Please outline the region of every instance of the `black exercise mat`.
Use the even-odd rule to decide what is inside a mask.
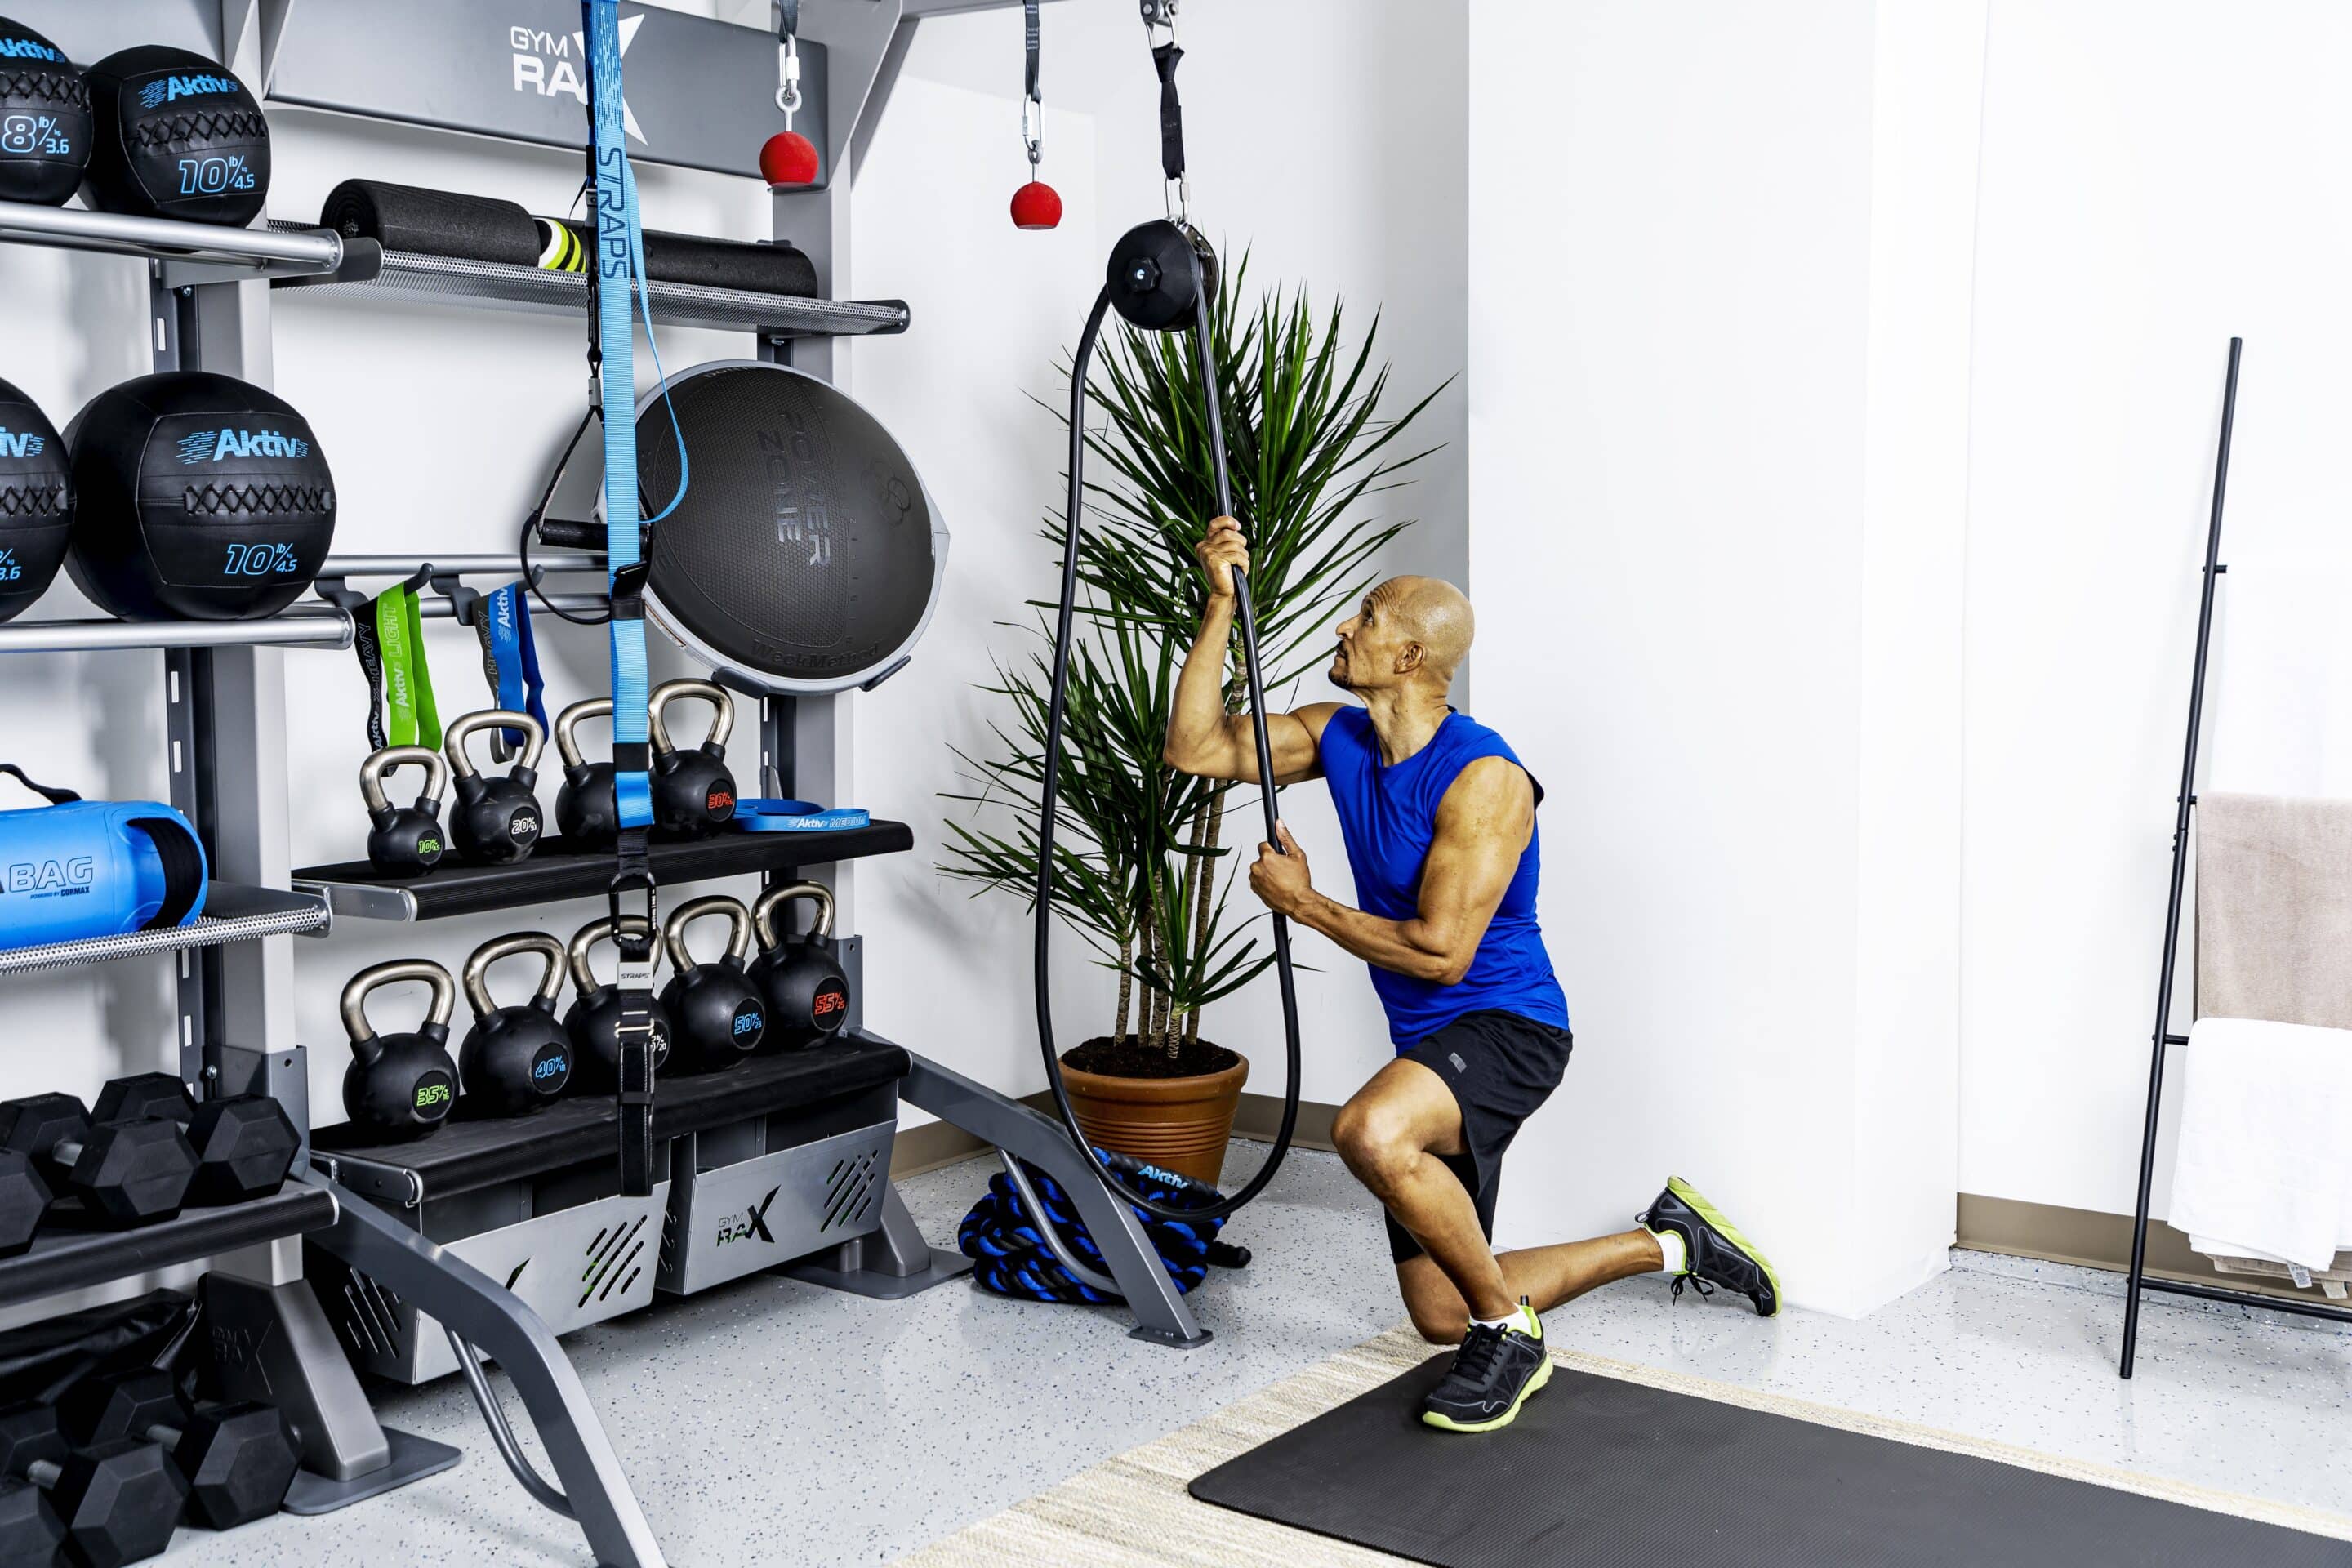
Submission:
[[[2024,1468],[1559,1368],[1509,1428],[1478,1436],[1442,1433],[1419,1425],[1418,1402],[1446,1370],[1443,1355],[1199,1477],[1189,1489],[1199,1500],[1442,1568],[1648,1568],[1681,1561],[1850,1568],[2076,1568],[2086,1563],[2189,1568],[2259,1563],[2265,1568],[2347,1568],[2352,1544]]]

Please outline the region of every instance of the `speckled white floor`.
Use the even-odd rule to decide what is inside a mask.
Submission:
[[[899,1304],[872,1303],[783,1280],[757,1278],[566,1340],[670,1557],[678,1568],[880,1563],[1129,1447],[1160,1436],[1399,1321],[1376,1210],[1329,1155],[1300,1153],[1232,1232],[1264,1261],[1212,1281],[1194,1300],[1215,1342],[1186,1354],[1131,1342],[1114,1311],[1012,1303],[953,1285]],[[2278,1316],[2151,1298],[2143,1319],[2140,1376],[2127,1384],[2115,1376],[2120,1286],[2110,1275],[1958,1252],[1951,1270],[1862,1322],[1797,1312],[1760,1322],[1740,1303],[1672,1302],[1660,1278],[1617,1284],[1552,1315],[1550,1331],[1579,1349],[2352,1515],[2352,1447],[2339,1441],[2352,1383],[2352,1334]],[[277,1520],[217,1537],[183,1530],[167,1563],[229,1568],[581,1565],[589,1561],[578,1533],[527,1500],[498,1463],[457,1379],[419,1390],[379,1391],[386,1422],[466,1447],[455,1470],[331,1517]],[[944,1244],[990,1167],[969,1163],[910,1181],[905,1195],[926,1233]]]

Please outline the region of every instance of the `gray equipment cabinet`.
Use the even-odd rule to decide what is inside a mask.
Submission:
[[[614,1107],[586,1097],[514,1123],[458,1123],[398,1152],[361,1147],[343,1127],[310,1131],[305,1055],[291,1037],[292,933],[323,937],[336,919],[414,921],[603,893],[612,862],[549,844],[519,868],[446,868],[415,883],[376,877],[365,864],[294,869],[289,854],[284,648],[350,648],[356,628],[341,605],[310,601],[265,621],[172,624],[25,620],[0,626],[0,651],[160,651],[167,690],[173,802],[200,826],[218,879],[194,927],[97,943],[0,953],[0,975],[173,950],[180,977],[180,1072],[198,1093],[275,1092],[304,1130],[310,1169],[274,1200],[190,1214],[130,1237],[59,1236],[0,1266],[0,1308],[173,1263],[218,1258],[203,1287],[226,1394],[273,1398],[294,1415],[307,1464],[290,1510],[338,1508],[456,1463],[458,1451],[380,1427],[352,1369],[410,1384],[457,1371],[467,1379],[501,1458],[529,1494],[575,1525],[606,1568],[658,1568],[666,1560],[558,1333],[761,1269],[887,1300],[960,1277],[969,1261],[927,1245],[887,1176],[900,1099],[994,1143],[1024,1186],[1024,1162],[1063,1184],[1110,1269],[1076,1272],[1128,1300],[1139,1338],[1183,1349],[1208,1342],[1128,1206],[1110,1198],[1057,1121],[865,1030],[861,1009],[835,1045],[759,1060],[709,1083],[664,1079],[655,1112],[668,1171],[647,1199],[617,1194]],[[330,287],[438,305],[586,316],[581,279],[395,253],[297,225],[225,230],[0,204],[0,240],[147,258],[155,366],[212,369],[267,384],[273,288]],[[817,80],[801,126],[823,150],[824,184],[773,196],[774,233],[811,255],[827,297],[848,268],[850,188],[922,17],[1005,5],[1015,0],[803,0],[803,35]],[[510,121],[517,106],[485,100],[468,123],[359,100],[316,68],[339,34],[390,13],[369,0],[109,0],[103,47],[165,41],[214,53],[273,102],[299,102],[541,141],[566,136]],[[656,283],[645,301],[657,321],[753,331],[761,356],[841,383],[848,369],[835,339],[908,330],[904,304],[772,297]],[[881,822],[852,834],[748,836],[653,849],[661,885],[745,872],[829,882],[848,916],[856,859],[913,847],[904,826]],[[846,798],[851,706],[841,697],[766,698],[761,717],[761,794]],[[541,71],[557,72],[575,0],[418,0],[500,32],[537,21]],[[770,0],[732,0],[704,38],[704,46],[773,58]],[[466,615],[465,576],[515,575],[515,557],[481,554],[435,562],[426,616]],[[479,1363],[487,1357],[512,1381],[556,1475],[551,1484],[527,1461]],[[10,13],[57,37],[92,32],[87,0],[14,0]],[[403,557],[331,558],[320,584],[408,576],[428,563]],[[391,63],[378,48],[379,79],[441,80],[432,58]],[[549,557],[538,564],[602,577],[596,557]],[[716,166],[709,148],[679,147],[669,161]],[[629,68],[646,71],[660,51],[639,42]],[[566,591],[558,605],[589,609],[600,595]],[[859,940],[845,938],[843,960],[856,981]]]

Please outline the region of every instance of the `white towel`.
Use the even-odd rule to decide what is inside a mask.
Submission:
[[[2246,1019],[2200,1018],[2190,1028],[2184,1100],[2168,1218],[2175,1228],[2242,1250],[2322,1270],[2332,1264],[2352,1216],[2352,1030]]]

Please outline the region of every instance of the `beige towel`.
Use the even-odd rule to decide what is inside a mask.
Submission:
[[[2197,805],[2196,1016],[2261,1020],[2352,1029],[2352,801],[2206,793]]]

